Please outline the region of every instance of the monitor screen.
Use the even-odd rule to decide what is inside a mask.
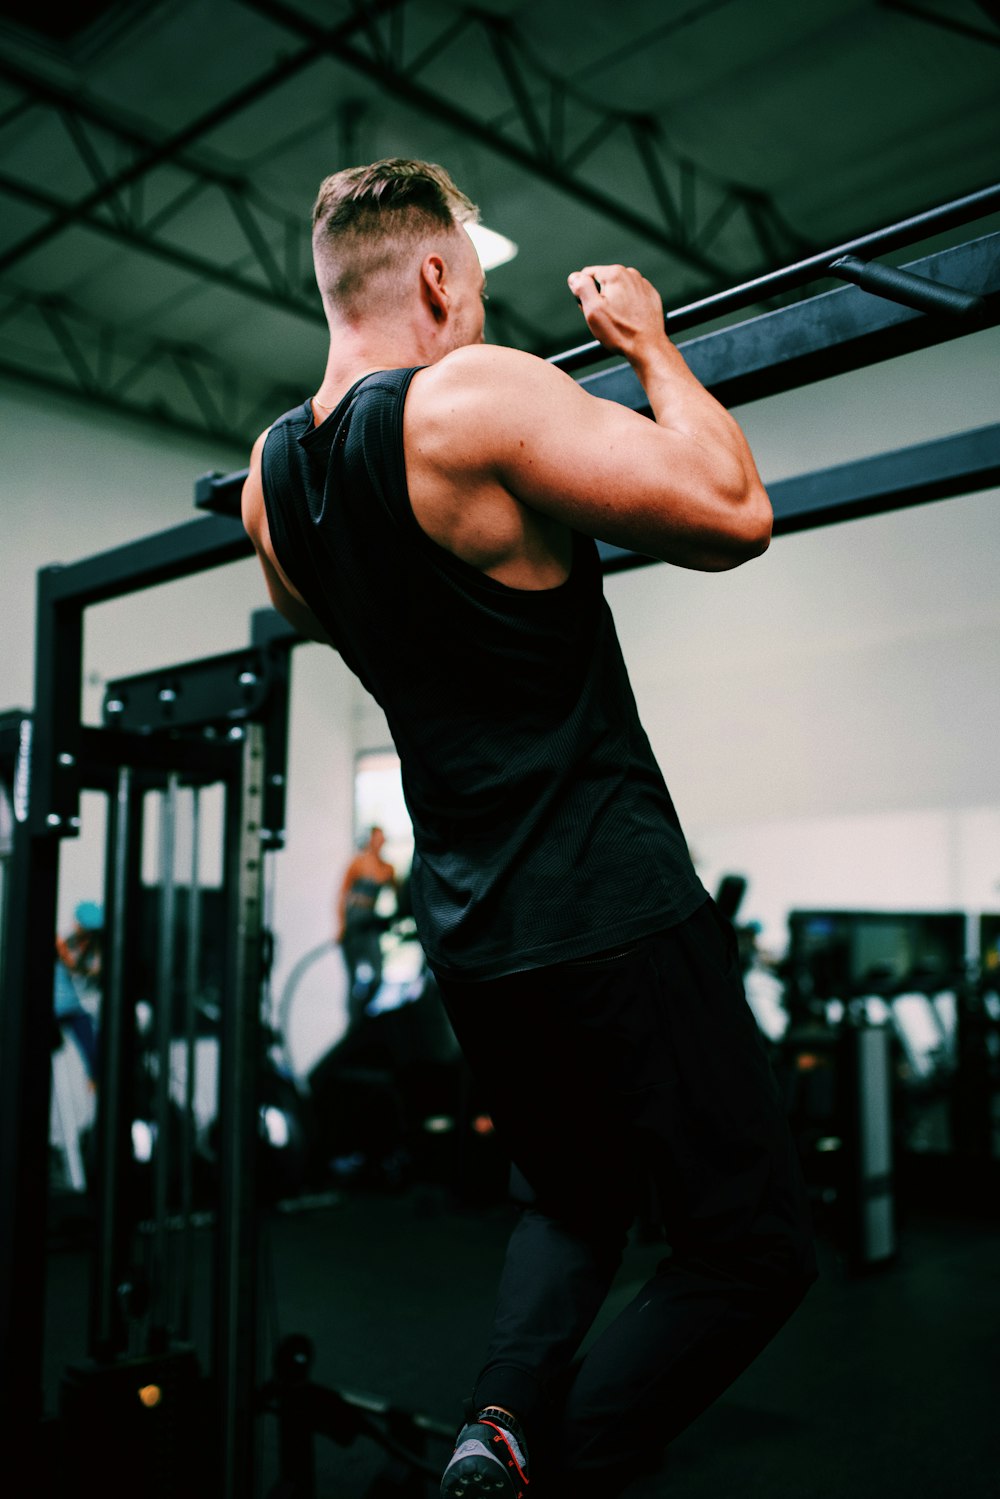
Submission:
[[[873,993],[897,993],[904,989],[931,994],[953,987],[964,966],[966,920],[965,913],[913,913],[838,911],[793,911],[789,917],[789,965],[800,986],[805,982],[817,999],[843,999]]]

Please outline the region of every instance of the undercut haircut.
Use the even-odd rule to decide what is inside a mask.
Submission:
[[[390,158],[364,166],[349,168],[327,177],[322,183],[313,209],[313,252],[318,285],[327,307],[350,320],[394,299],[406,285],[406,270],[425,246],[443,233],[452,233],[461,225],[478,221],[479,210],[438,164],[403,158]]]

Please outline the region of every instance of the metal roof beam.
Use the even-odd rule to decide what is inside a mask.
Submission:
[[[772,258],[774,241],[802,251],[805,242],[788,226],[767,194],[743,184],[726,182],[669,151],[660,139],[657,123],[645,115],[608,110],[536,60],[509,19],[471,8],[464,9],[416,59],[403,64],[398,20],[391,46],[374,16],[364,34],[336,37],[284,0],[239,0],[245,7],[269,18],[371,79],[396,99],[470,137],[658,247],[715,284],[730,278],[734,267],[725,267],[711,252],[720,231],[735,213],[763,257]],[[506,116],[520,126],[528,144],[499,124],[457,106],[416,76],[459,34],[477,33],[496,62],[496,81],[507,89],[513,106]],[[633,161],[647,185],[654,214],[643,213],[629,198],[618,198],[579,175],[580,165],[613,133],[629,143]],[[569,138],[567,105],[571,102],[578,118],[574,139]]]
[[[958,19],[908,2],[908,0],[879,0],[883,9],[889,10],[964,37],[977,43],[1000,47],[1000,34],[990,32],[980,27],[976,27]]]
[[[127,220],[120,214],[112,218],[101,217],[97,210],[83,210],[47,191],[0,172],[0,193],[26,202],[51,214],[53,221],[77,222],[104,238],[171,264],[201,281],[210,282],[324,328],[326,323],[317,293],[310,297],[296,294],[281,275],[275,276],[273,255],[263,260],[264,270],[273,274],[267,282],[255,280],[232,266],[226,267],[178,246]],[[262,264],[261,245],[263,236],[257,224],[249,231],[253,218],[251,205],[230,192],[227,197],[229,207],[235,212],[239,202],[239,215],[255,260]],[[0,273],[7,268],[6,257],[0,255]]]
[[[94,210],[115,201],[124,188],[132,186],[156,168],[170,162],[208,180],[215,174],[205,163],[185,161],[184,154],[188,148],[218,126],[316,62],[321,53],[311,44],[287,57],[165,140],[116,118],[80,95],[73,95],[0,59],[0,76],[58,108],[67,108],[76,116],[128,140],[138,154],[128,166],[108,176],[85,197],[72,204],[61,204],[51,219],[0,255],[0,271],[10,268],[76,222],[87,221]],[[408,0],[374,0],[328,32],[329,43],[349,38],[355,31],[372,25],[372,19],[399,8]]]
[[[47,334],[46,354],[58,354],[58,364],[49,371],[36,353],[28,365],[8,356],[0,358],[0,374],[63,394],[86,398],[104,408],[153,421],[190,434],[245,448],[276,412],[290,408],[301,400],[301,392],[277,384],[265,389],[247,380],[245,373],[190,345],[143,338],[92,318],[62,298],[34,298],[22,291],[0,314],[0,319],[30,316]]]

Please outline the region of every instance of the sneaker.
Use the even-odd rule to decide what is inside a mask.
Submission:
[[[455,1450],[442,1478],[440,1499],[476,1499],[497,1496],[501,1499],[526,1499],[529,1486],[527,1449],[523,1436],[509,1417],[482,1410],[476,1418],[459,1431]]]

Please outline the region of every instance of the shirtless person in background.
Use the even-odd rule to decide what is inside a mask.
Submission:
[[[273,603],[300,632],[333,645],[383,707],[400,757],[415,846],[410,890],[418,931],[452,1024],[513,1163],[520,1211],[508,1248],[491,1339],[441,1489],[446,1499],[486,1495],[608,1499],[737,1377],[792,1313],[816,1275],[808,1211],[794,1148],[760,1036],[745,1001],[733,932],[697,879],[668,790],[641,726],[608,607],[594,537],[682,567],[721,572],[759,556],[770,542],[771,508],[740,426],[698,382],[666,335],[660,295],[637,270],[613,263],[574,270],[567,283],[594,337],[633,366],[654,419],[592,396],[552,365],[515,349],[484,345],[483,272],[465,227],[477,211],[439,166],[398,159],[340,172],[323,182],[314,211],[314,258],[332,339],[320,389],[258,439],[244,493],[244,515]],[[603,1302],[652,1181],[672,1254],[580,1360],[577,1349]]]

